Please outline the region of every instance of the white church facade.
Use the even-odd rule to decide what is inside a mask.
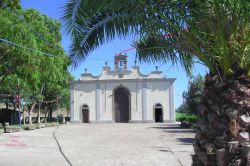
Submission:
[[[70,98],[71,122],[88,123],[131,123],[136,122],[140,123],[149,122],[175,122],[174,93],[174,84],[175,78],[167,78],[161,74],[163,73],[157,70],[152,72],[148,75],[144,75],[140,73],[139,66],[133,66],[131,70],[127,70],[127,56],[119,54],[115,56],[115,66],[113,71],[107,64],[103,68],[102,72],[100,76],[94,76],[85,70],[85,72],[78,81],[72,81],[70,86]]]

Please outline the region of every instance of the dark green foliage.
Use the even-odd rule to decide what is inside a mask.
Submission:
[[[201,102],[203,95],[204,83],[204,79],[201,75],[195,76],[197,77],[192,76],[189,82],[188,89],[188,91],[187,92],[183,92],[183,97],[185,100],[185,102],[175,111],[177,111],[176,120],[181,122],[181,126],[185,128],[189,128],[194,124],[197,122],[197,116],[195,115],[198,107],[201,103]]]
[[[196,115],[189,115],[185,117],[185,121],[192,123],[196,123],[198,118]]]
[[[180,122],[184,122],[185,120],[185,122],[196,123],[197,122],[197,118],[198,118],[196,115],[192,115],[184,113],[176,112],[176,121]]]
[[[176,110],[176,112],[183,113],[189,113],[193,112],[191,111],[186,103],[184,103],[180,105]]]
[[[7,9],[13,11],[13,10],[17,10],[21,9],[20,2],[20,0],[1,0],[0,3],[0,10],[3,9]]]
[[[183,95],[184,103],[179,106],[176,110],[177,112],[189,114],[196,114],[197,108],[200,104],[203,96],[203,90],[205,85],[204,80],[204,78],[200,75],[196,75],[198,76],[192,76],[189,81],[188,87],[188,91],[187,92],[183,92],[182,97]]]
[[[192,76],[189,81],[188,87],[188,91],[187,92],[183,92],[183,97],[185,101],[185,104],[181,106],[185,107],[186,105],[186,111],[183,111],[187,113],[195,114],[198,106],[200,105],[203,95],[203,91],[205,83],[204,84],[204,79],[201,75],[197,75],[196,77]]]
[[[183,121],[185,118],[186,114],[181,112],[176,112],[176,121],[179,122]]]
[[[16,97],[18,91],[20,91],[23,102],[30,109],[34,102],[37,106],[42,101],[48,101],[53,100],[58,96],[65,96],[65,98],[69,97],[69,83],[72,78],[67,69],[70,64],[70,62],[61,45],[61,36],[60,32],[61,26],[59,22],[33,9],[23,9],[20,7],[19,0],[4,0],[0,2],[0,38],[8,40],[24,47],[28,48],[56,56],[56,57],[46,55],[33,51],[7,44],[1,41],[0,46],[0,94],[9,94]],[[55,106],[55,101],[53,104],[53,109]],[[18,83],[20,87],[16,87]],[[44,105],[40,105],[42,109]],[[52,107],[52,105],[46,107]]]

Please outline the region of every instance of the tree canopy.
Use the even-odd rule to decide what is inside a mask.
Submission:
[[[196,76],[191,76],[191,77],[188,84],[188,89],[182,93],[183,101],[183,102],[179,108],[177,108],[177,111],[189,114],[197,114],[198,107],[201,103],[203,95],[203,92],[205,84],[205,80],[200,74]]]
[[[23,98],[31,99],[29,97],[35,98],[38,100],[49,100],[54,99],[58,96],[69,95],[69,82],[72,78],[72,77],[66,68],[71,64],[61,45],[60,23],[54,19],[42,14],[34,9],[23,9],[20,7],[19,0],[12,1],[10,0],[5,0],[0,3],[1,12],[0,13],[0,24],[2,25],[0,28],[0,75],[0,94],[8,94],[15,95],[19,89]],[[18,83],[20,87],[16,87]]]

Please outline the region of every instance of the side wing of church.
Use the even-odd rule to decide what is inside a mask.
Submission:
[[[162,72],[157,70],[152,72],[148,75],[144,75],[140,73],[139,66],[133,66],[131,71],[127,69],[127,56],[119,54],[115,56],[115,66],[113,72],[108,65],[104,66],[100,76],[96,77],[86,71],[81,76],[80,80],[71,82],[70,102],[71,118],[71,122],[89,123],[117,123],[140,122],[175,122],[174,93],[174,84],[175,78],[167,78],[162,75]]]

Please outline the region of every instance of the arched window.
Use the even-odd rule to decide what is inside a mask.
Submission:
[[[159,103],[158,102],[155,106],[155,108],[162,108],[162,105]]]
[[[89,109],[88,105],[86,104],[85,103],[82,107],[82,109]]]

